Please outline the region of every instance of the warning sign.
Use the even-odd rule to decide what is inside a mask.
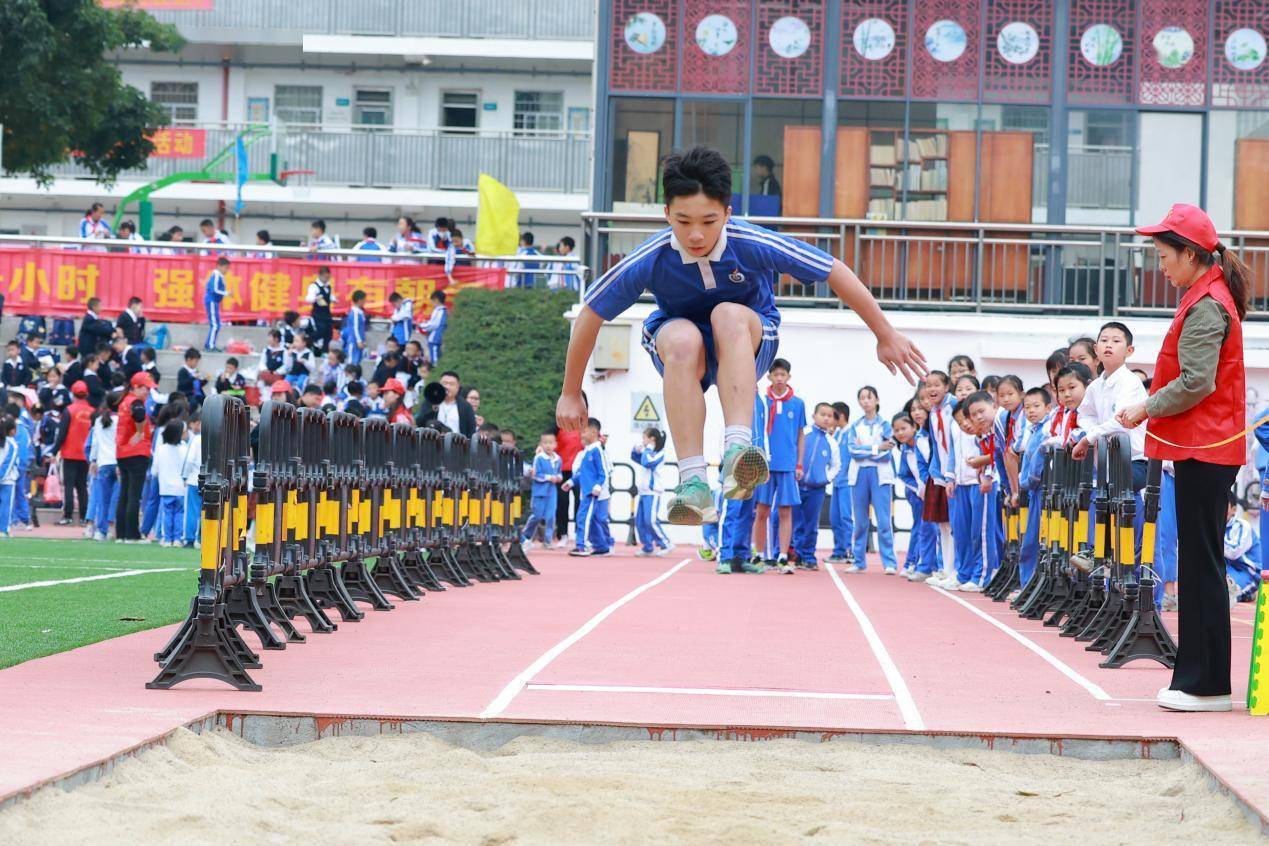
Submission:
[[[658,393],[636,393],[631,396],[632,422],[632,430],[641,431],[649,427],[654,427],[665,429],[663,395]]]

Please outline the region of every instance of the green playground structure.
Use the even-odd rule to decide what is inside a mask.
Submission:
[[[276,137],[272,127],[263,125],[253,125],[239,133],[233,142],[207,160],[199,170],[177,172],[163,177],[139,188],[128,195],[119,204],[111,226],[116,232],[129,207],[134,203],[138,203],[138,233],[147,240],[151,239],[153,224],[153,207],[149,197],[155,192],[170,185],[183,182],[234,182],[237,178],[237,172],[232,162],[239,139],[247,147],[262,139]],[[280,163],[276,149],[269,155],[269,171],[264,173],[248,173],[246,181],[271,181],[285,186],[287,177],[301,171],[285,171]],[[228,161],[232,164],[226,169],[224,164]]]

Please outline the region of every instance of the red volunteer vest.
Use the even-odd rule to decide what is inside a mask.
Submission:
[[[66,410],[69,417],[67,436],[62,448],[62,458],[72,460],[86,460],[85,445],[92,426],[93,406],[81,399],[76,399]]]
[[[1190,309],[1204,296],[1210,296],[1223,306],[1229,317],[1229,331],[1220,351],[1214,392],[1189,410],[1175,415],[1149,419],[1148,432],[1171,442],[1184,445],[1201,445],[1222,441],[1239,431],[1245,423],[1245,375],[1242,331],[1237,309],[1220,267],[1214,266],[1187,290],[1181,300],[1158,355],[1151,391],[1155,393],[1180,375],[1178,344],[1184,321]],[[1220,465],[1239,466],[1245,464],[1246,444],[1242,437],[1224,446],[1211,449],[1194,449],[1171,447],[1147,437],[1146,454],[1147,458],[1177,461],[1191,459]]]

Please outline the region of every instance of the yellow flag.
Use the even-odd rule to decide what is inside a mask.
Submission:
[[[520,234],[518,224],[519,203],[514,193],[504,185],[487,174],[481,173],[478,179],[478,202],[477,227],[475,248],[477,253],[483,255],[514,255],[518,247]]]

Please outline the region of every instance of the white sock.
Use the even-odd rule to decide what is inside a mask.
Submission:
[[[939,524],[943,564],[943,571],[945,579],[956,580],[957,573],[955,559],[955,547],[950,524]]]
[[[752,444],[752,428],[748,426],[738,425],[727,425],[724,431],[724,451],[734,445],[746,446]]]
[[[685,482],[691,479],[698,479],[707,483],[706,463],[703,455],[679,458],[678,465],[679,473],[681,482]]]

